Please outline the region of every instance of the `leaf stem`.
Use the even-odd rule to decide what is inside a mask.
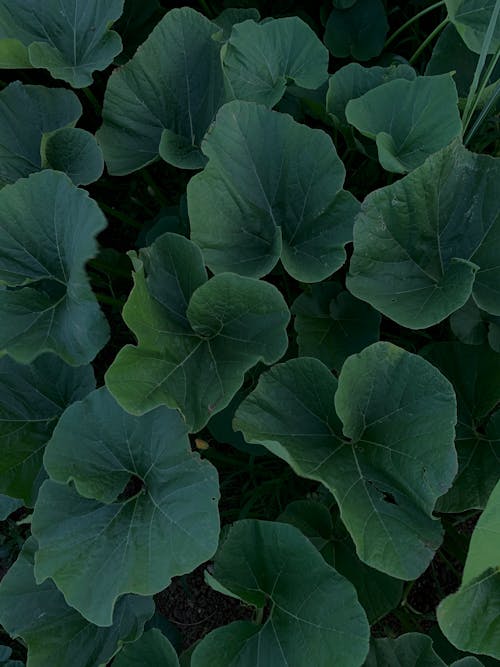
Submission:
[[[103,211],[111,216],[137,229],[141,229],[142,225],[129,216],[109,206],[103,202],[98,202],[99,206]]]
[[[159,203],[163,206],[167,206],[168,203],[160,188],[151,175],[147,170],[148,169],[144,169],[140,172],[146,184],[150,187]]]
[[[206,1],[207,0],[198,0],[198,3],[203,10],[205,14],[208,18],[214,18],[215,16],[213,12],[208,5]]]
[[[101,107],[97,99],[94,94],[89,87],[86,87],[82,89],[85,95],[91,104],[97,116],[101,117]]]
[[[411,25],[417,21],[422,17],[433,10],[442,6],[445,4],[445,0],[441,0],[433,4],[424,9],[408,20],[389,37],[384,45],[384,50],[404,31]]]
[[[108,305],[112,305],[116,307],[121,311],[123,307],[124,303],[121,301],[108,295],[101,293],[95,293],[97,300],[101,303],[107,304]]]
[[[255,622],[257,625],[261,625],[263,620],[264,614],[264,607],[260,607],[256,609],[255,618]]]
[[[408,61],[411,66],[418,58],[425,49],[433,40],[443,29],[447,25],[449,21],[448,17],[446,17],[427,37],[418,48]]]
[[[491,61],[485,73],[477,91],[474,90],[471,97],[474,86],[474,81],[471,86],[464,111],[462,120],[463,124],[463,132],[465,133],[475,112],[494,69],[500,58],[500,46]],[[471,102],[469,98],[473,98]],[[500,2],[498,4],[500,8]]]

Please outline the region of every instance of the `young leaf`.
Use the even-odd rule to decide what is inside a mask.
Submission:
[[[244,520],[233,525],[216,556],[213,573],[207,581],[219,591],[220,586],[229,594],[261,609],[270,604],[269,616],[262,626],[244,621],[236,622],[211,632],[197,646],[192,655],[192,667],[205,667],[212,664],[221,667],[243,667],[247,665],[258,667],[294,667],[309,664],[319,667],[330,667],[332,663],[348,667],[360,665],[368,650],[369,627],[364,612],[357,599],[354,587],[325,562],[310,542],[293,526],[275,522]]]
[[[397,578],[414,579],[424,571],[441,542],[441,528],[432,515],[437,498],[448,490],[457,470],[456,454],[453,445],[457,403],[450,383],[426,361],[389,343],[376,343],[345,361],[338,381],[319,360],[308,358],[294,359],[276,366],[261,376],[258,386],[240,406],[233,425],[242,431],[247,441],[259,443],[290,464],[297,474],[323,483],[337,499],[343,521],[355,542],[357,555],[368,565]]]
[[[111,627],[101,628],[91,624],[65,602],[63,595],[50,579],[37,586],[33,571],[35,554],[37,546],[35,538],[28,538],[17,560],[4,577],[0,585],[0,621],[10,636],[23,638],[28,647],[28,667],[44,667],[60,665],[75,667],[86,667],[106,664],[120,648],[121,644],[135,641],[142,634],[144,625],[154,612],[153,599],[131,595],[124,596],[117,602]]]
[[[0,358],[0,446],[3,454],[0,460],[0,492],[22,499],[27,506],[34,505],[39,486],[45,477],[42,462],[44,449],[59,418],[67,406],[82,398],[95,388],[94,374],[91,365],[74,368],[68,366],[58,358],[49,353],[38,358],[30,365],[18,364],[7,356]]]
[[[228,273],[220,274],[207,281],[202,255],[196,245],[183,237],[166,232],[148,249],[141,251],[139,259],[135,259],[134,287],[123,311],[124,319],[139,341],[137,346],[127,345],[120,352],[106,374],[106,384],[121,405],[132,414],[142,414],[162,404],[178,408],[184,416],[189,430],[194,433],[204,427],[212,415],[226,407],[243,383],[244,374],[260,361],[271,365],[285,353],[288,343],[286,328],[291,315],[278,289],[268,283]]]
[[[370,647],[370,651],[364,667],[447,667],[445,662],[437,655],[433,649],[431,638],[425,635],[417,633],[409,633],[401,636],[396,639],[382,638],[373,640]]]
[[[104,167],[103,154],[93,135],[84,130],[76,128],[64,128],[44,136],[41,146],[42,167],[65,172],[75,185],[87,185],[99,179],[102,174]]]
[[[53,351],[71,365],[81,365],[90,362],[104,345],[109,337],[108,325],[91,290],[85,271],[85,263],[97,253],[96,235],[106,227],[106,220],[96,204],[85,191],[77,189],[63,173],[46,170],[32,175],[0,190],[0,285],[6,285],[7,289],[0,290],[0,315],[2,322],[0,333],[0,348],[22,363],[28,363],[44,352]]]
[[[496,0],[445,0],[449,18],[470,50],[480,55],[485,36],[496,4]],[[495,53],[500,46],[500,22],[497,21],[488,53]]]
[[[458,417],[456,445],[458,457],[459,469],[452,487],[445,496],[438,501],[437,510],[443,512],[461,512],[471,508],[483,509],[500,475],[500,410],[489,416],[500,401],[500,355],[492,351],[487,346],[474,346],[451,343],[432,343],[421,350],[422,355],[442,372],[453,384],[457,398]]]
[[[437,617],[440,628],[453,645],[461,650],[488,655],[500,660],[500,482],[498,482],[493,491],[472,535],[461,584],[459,590],[442,601],[437,610]]]
[[[132,643],[127,644],[120,652],[113,662],[113,667],[155,667],[179,667],[179,661],[174,648],[165,636],[157,629],[151,629],[142,635],[139,639]]]
[[[121,39],[117,33],[109,29],[110,25],[120,17],[123,9],[123,0],[86,0],[82,3],[77,0],[17,0],[13,3],[9,0],[0,0],[0,60],[3,67],[27,67],[29,62],[34,68],[46,68],[54,78],[69,82],[73,87],[81,88],[92,84],[92,73],[96,70],[105,70],[122,48]]]
[[[327,277],[343,265],[346,257],[344,246],[351,240],[353,220],[359,209],[358,201],[349,193],[341,189],[345,178],[345,169],[329,136],[325,132],[296,123],[290,116],[269,110],[262,106],[247,102],[234,101],[227,104],[218,113],[215,124],[208,133],[201,149],[210,160],[203,172],[192,178],[188,186],[188,206],[193,240],[201,247],[207,264],[213,272],[230,271],[259,278],[270,272],[280,258],[289,274],[303,282],[317,282]]]
[[[230,89],[236,99],[250,101],[273,107],[284,95],[288,82],[309,89],[316,89],[328,78],[328,52],[312,29],[298,17],[287,17],[278,19],[272,19],[260,24],[250,19],[234,26],[229,39],[222,49],[221,54],[223,70],[227,78]]]
[[[324,42],[334,57],[345,58],[351,56],[357,60],[364,61],[369,60],[381,53],[389,27],[384,6],[381,0],[358,0],[354,3],[350,2],[348,7],[344,3],[344,8],[334,8],[331,12],[326,25]]]
[[[431,77],[418,77],[413,80],[399,78],[373,88],[358,98],[348,102],[345,110],[346,120],[364,135],[376,141],[380,164],[388,171],[399,173],[409,172],[423,163],[428,156],[440,150],[461,134],[462,126],[457,104],[458,96],[451,74],[445,74]]]
[[[379,339],[380,314],[367,304],[354,298],[350,293],[342,289],[339,283],[329,282],[311,286],[311,290],[299,296],[292,306],[292,312],[295,316],[294,324],[297,334],[297,340],[300,356],[309,356],[317,358],[330,368],[339,370],[347,357],[361,350]]]
[[[97,133],[109,172],[114,175],[128,174],[153,162],[160,156],[169,163],[184,169],[199,169],[206,162],[199,149],[203,137],[224,97],[223,77],[220,61],[220,44],[211,38],[220,28],[189,7],[170,10],[127,64],[113,73],[108,82],[104,99],[102,128]]]
[[[154,594],[166,587],[173,577],[190,572],[213,555],[217,547],[219,532],[217,470],[207,461],[203,461],[191,450],[185,426],[178,412],[162,407],[142,417],[134,417],[124,412],[103,386],[68,408],[61,418],[46,449],[44,463],[50,478],[41,487],[33,516],[32,529],[39,543],[39,550],[36,555],[35,576],[39,584],[50,576],[63,593],[67,602],[93,623],[102,626],[111,626],[116,601],[123,593]]]
[[[497,261],[500,248],[500,219],[498,215],[496,191],[500,174],[500,161],[487,156],[471,153],[456,142],[429,158],[424,164],[396,183],[371,193],[364,202],[354,228],[354,251],[346,286],[356,296],[366,301],[402,326],[418,329],[436,324],[462,306],[472,294],[477,305],[491,314],[500,315],[500,268]]]

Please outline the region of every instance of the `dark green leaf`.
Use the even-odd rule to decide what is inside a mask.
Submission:
[[[15,511],[23,506],[23,502],[19,499],[15,498],[2,494],[0,494],[0,521],[4,521],[6,519]]]
[[[357,60],[364,61],[369,60],[381,53],[389,27],[384,6],[381,0],[357,0],[351,7],[344,9],[333,9],[326,24],[324,41],[330,51],[335,57],[346,58],[350,56]]]
[[[434,651],[430,637],[417,633],[409,633],[394,639],[383,638],[381,639],[376,639],[372,642],[369,655],[363,667],[446,667],[446,665]]]
[[[102,152],[97,143],[95,137],[85,130],[74,128],[63,128],[45,136],[41,146],[42,163],[43,167],[61,171],[67,174],[75,185],[87,185],[99,179],[104,169],[104,164]]]
[[[179,667],[179,661],[176,652],[172,645],[164,635],[157,629],[152,629],[142,635],[139,639],[132,643],[127,644],[121,651],[113,663],[113,667]]]
[[[453,332],[461,342],[471,345],[479,345],[487,341],[492,349],[500,353],[500,316],[491,315],[479,309],[471,298],[464,306],[451,315],[450,320],[450,324]]]

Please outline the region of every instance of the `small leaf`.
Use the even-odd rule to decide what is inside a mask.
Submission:
[[[25,544],[17,560],[4,577],[0,585],[0,621],[11,637],[21,637],[28,646],[28,667],[68,666],[75,667],[86,667],[106,664],[120,648],[121,644],[134,641],[141,636],[145,622],[152,616],[154,609],[153,599],[130,595],[125,596],[117,603],[112,625],[106,628],[101,628],[91,624],[65,602],[63,595],[50,579],[37,586],[33,571],[37,541],[30,537]]]
[[[376,343],[345,361],[338,381],[319,360],[301,357],[276,366],[261,376],[258,386],[241,405],[236,414],[234,426],[242,431],[247,441],[259,443],[290,464],[296,473],[303,477],[321,482],[331,491],[339,505],[342,519],[355,543],[358,556],[368,565],[397,578],[414,579],[424,571],[441,542],[441,528],[432,514],[437,498],[447,491],[456,473],[456,454],[453,446],[456,405],[453,390],[449,382],[426,361],[389,343]]]
[[[224,99],[223,77],[220,61],[220,44],[211,38],[220,28],[189,7],[170,10],[157,25],[146,41],[127,64],[114,72],[108,80],[103,107],[103,125],[97,134],[110,175],[124,175],[137,170],[157,160],[159,156],[175,166],[187,169],[200,169],[205,161],[199,149],[203,137]]]
[[[496,4],[496,0],[445,0],[449,18],[470,50],[478,54],[480,54],[488,27]],[[500,47],[500,21],[497,21],[494,31],[492,40],[490,44],[489,53],[495,53]]]
[[[45,136],[42,142],[42,162],[44,167],[65,172],[75,185],[86,185],[98,180],[103,173],[104,163],[102,152],[96,141],[95,137],[85,130],[74,128],[63,128]]]
[[[479,309],[472,298],[463,306],[450,316],[450,325],[453,332],[461,342],[471,345],[479,345],[487,341],[492,349],[496,352],[500,352],[500,316],[491,315]]]
[[[103,386],[68,408],[61,418],[46,449],[44,463],[50,478],[41,487],[33,517],[32,528],[40,546],[36,556],[35,574],[38,584],[50,577],[63,593],[68,603],[97,626],[112,625],[113,610],[120,595],[131,592],[150,596],[167,587],[173,577],[190,572],[213,555],[217,546],[219,534],[217,503],[219,495],[216,469],[191,451],[186,429],[177,411],[160,408],[140,418],[125,413]]]
[[[282,98],[289,82],[307,89],[316,89],[324,83],[328,76],[328,52],[311,28],[297,16],[277,19],[271,19],[259,24],[252,20],[247,20],[234,26],[229,39],[222,49],[221,55],[223,67],[230,88],[236,99],[250,101],[272,107]]]
[[[275,522],[244,520],[233,525],[216,556],[213,573],[208,582],[218,587],[222,586],[229,594],[262,609],[267,602],[270,606],[269,616],[262,626],[243,621],[233,623],[211,632],[198,644],[192,655],[192,667],[206,667],[213,664],[222,667],[270,667],[297,667],[308,664],[318,667],[330,667],[334,664],[350,667],[360,665],[368,650],[369,627],[364,612],[357,599],[353,586],[325,562],[310,542],[293,526]]]
[[[213,272],[230,271],[257,278],[268,274],[280,258],[289,274],[303,282],[316,282],[322,280],[341,267],[345,260],[345,245],[351,240],[353,220],[359,209],[358,201],[349,193],[341,189],[345,178],[345,170],[331,139],[325,132],[296,123],[291,117],[248,102],[235,101],[227,104],[218,113],[214,127],[208,133],[201,149],[210,160],[205,170],[190,180],[187,193],[192,238],[202,249],[206,263]]]
[[[498,546],[500,542],[500,482],[498,482],[493,491],[472,535],[461,585],[458,591],[444,599],[437,608],[437,617],[440,628],[453,645],[463,651],[484,654],[500,660],[500,550]]]
[[[85,0],[84,4],[76,0],[17,0],[13,3],[9,0],[0,0],[0,60],[3,67],[24,67],[28,61],[34,68],[46,68],[54,78],[69,82],[73,87],[81,88],[92,84],[92,73],[96,70],[105,70],[122,48],[121,40],[118,34],[108,28],[119,18],[123,9],[123,0]]]
[[[345,58],[352,56],[356,60],[364,61],[369,60],[381,53],[389,27],[384,6],[381,0],[358,0],[354,3],[350,2],[350,8],[334,8],[330,14],[326,26],[324,42],[334,57]]]
[[[228,273],[220,274],[207,281],[201,253],[195,244],[181,236],[165,233],[148,249],[141,251],[139,260],[135,260],[134,286],[123,312],[124,319],[138,339],[138,346],[126,345],[120,352],[106,374],[106,384],[121,405],[132,414],[142,414],[162,404],[177,408],[181,411],[191,432],[197,432],[206,425],[211,416],[225,408],[243,383],[245,373],[259,362],[272,364],[285,353],[288,343],[286,329],[290,316],[286,303],[277,289],[268,283]]]
[[[363,667],[446,667],[446,665],[436,653],[433,649],[431,638],[422,634],[416,633],[409,633],[401,636],[396,639],[383,638],[373,640],[370,649],[370,653]]]
[[[153,667],[179,667],[179,661],[176,652],[172,645],[164,635],[158,629],[152,629],[143,634],[139,639],[132,643],[126,644],[115,659],[113,663],[113,667]]]
[[[85,191],[77,189],[63,173],[46,170],[32,175],[0,190],[0,285],[6,285],[7,289],[0,290],[0,315],[2,322],[0,333],[0,348],[22,363],[29,363],[42,353],[52,351],[73,366],[89,363],[108,340],[109,334],[108,326],[89,285],[85,270],[85,263],[95,255],[97,250],[96,235],[106,227],[106,220],[96,204]]]
[[[418,329],[436,324],[465,304],[471,294],[479,307],[494,315],[500,315],[500,267],[498,263],[500,225],[496,193],[500,171],[500,161],[487,156],[470,153],[456,142],[426,160],[424,164],[396,183],[371,193],[364,202],[354,228],[354,251],[346,286],[356,296],[364,300],[402,326]]]
[[[418,77],[414,80],[396,79],[371,89],[360,97],[348,102],[345,111],[347,121],[364,135],[376,141],[380,164],[388,171],[399,173],[408,172],[422,164],[426,158],[449,144],[453,139],[461,134],[462,126],[457,104],[458,100],[456,88],[451,75],[447,74],[430,77]]]

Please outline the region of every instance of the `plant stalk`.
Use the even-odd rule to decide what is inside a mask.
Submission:
[[[411,66],[418,58],[425,49],[444,28],[448,24],[449,20],[447,16],[427,37],[418,48],[408,61]]]
[[[384,45],[384,50],[403,32],[410,26],[428,13],[439,7],[443,6],[445,4],[445,0],[441,0],[433,4],[422,10],[414,16],[407,21],[390,36],[387,40]]]

